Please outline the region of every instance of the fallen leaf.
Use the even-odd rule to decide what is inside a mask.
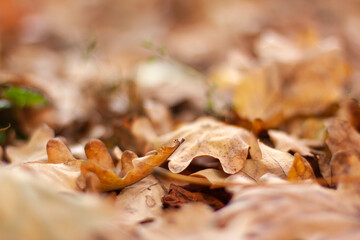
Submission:
[[[301,185],[285,184],[278,179],[271,179],[267,176],[266,180],[269,185],[246,188],[237,186],[231,187],[234,196],[228,205],[214,213],[203,204],[188,204],[178,210],[165,212],[163,217],[153,222],[139,227],[135,233],[138,239],[165,239],[170,235],[175,239],[217,239],[221,238],[228,239],[310,239],[315,236],[321,239],[356,239],[360,237],[359,226],[359,205],[356,199],[348,198],[344,192],[324,188],[316,184],[305,184]]]
[[[232,174],[237,172],[242,169],[250,152],[251,156],[256,159],[261,158],[261,153],[256,141],[250,132],[244,129],[219,122],[210,118],[201,118],[193,123],[187,124],[172,132],[159,137],[153,142],[155,146],[159,146],[170,143],[171,139],[183,138],[187,141],[180,146],[178,150],[169,158],[169,168],[173,173],[178,173],[184,170],[191,162],[195,158],[201,156],[210,156],[219,159],[224,171],[227,173]]]
[[[298,181],[310,179],[314,179],[316,178],[311,166],[307,161],[307,160],[302,157],[301,155],[297,154],[296,153],[292,166],[287,174],[286,180],[291,181]]]
[[[116,212],[119,214],[118,219],[123,224],[132,225],[140,222],[154,219],[159,217],[162,213],[163,203],[162,205],[161,198],[164,196],[165,192],[157,179],[150,175],[136,183],[123,189],[120,193],[116,198],[116,204],[115,202]]]
[[[46,163],[30,162],[32,163],[27,163],[19,165],[10,165],[9,168],[14,168],[14,169],[18,168],[23,169],[31,173],[37,177],[38,181],[45,182],[60,192],[72,192],[80,190],[77,186],[76,181],[80,173],[80,163],[74,164],[68,165],[70,164],[60,163],[55,164],[51,163]]]
[[[171,113],[169,109],[163,104],[154,101],[148,100],[144,102],[144,109],[152,124],[153,125],[157,135],[165,134],[166,133],[171,131],[173,127],[173,121],[171,117]]]
[[[78,185],[81,189],[85,189],[86,185],[86,178],[87,174],[91,172],[96,174],[98,178],[99,182],[99,191],[108,191],[120,189],[135,183],[139,181],[150,174],[153,168],[160,165],[167,160],[170,155],[180,146],[183,141],[176,140],[174,147],[162,147],[151,153],[143,157],[139,158],[132,159],[132,169],[129,165],[129,171],[121,178],[115,174],[114,169],[105,168],[104,165],[109,165],[108,161],[112,160],[108,158],[109,154],[106,149],[103,143],[96,141],[95,146],[93,146],[86,148],[86,156],[97,156],[93,159],[91,158],[81,164],[81,174],[78,180]],[[98,148],[102,149],[100,153],[104,155],[104,159],[108,159],[106,162],[97,161],[103,157],[97,153]],[[89,144],[91,145],[95,142],[91,142]]]
[[[134,152],[127,150],[122,153],[119,163],[121,164],[118,166],[117,165],[117,169],[121,169],[121,172],[119,173],[119,177],[124,177],[128,172],[134,168],[133,163],[132,161],[138,157]]]
[[[342,119],[347,120],[358,132],[360,129],[360,107],[359,102],[354,99],[344,99],[340,104],[340,108],[338,112],[337,111],[337,116]]]
[[[352,151],[339,151],[334,154],[331,160],[331,171],[336,181],[338,188],[339,189],[351,192],[354,192],[349,196],[355,196],[360,194],[360,181],[359,183],[360,175],[360,157],[358,152],[356,150]]]
[[[114,168],[113,160],[112,159],[105,145],[100,140],[94,139],[88,142],[85,146],[85,153],[88,161],[90,161],[105,169],[110,169]]]
[[[165,207],[180,207],[186,204],[194,202],[201,202],[206,204],[210,206],[214,209],[216,210],[221,208],[225,205],[222,202],[214,197],[208,195],[203,193],[195,192],[191,192],[179,186],[172,184],[170,187],[168,194],[165,195],[162,199],[162,201]]]
[[[352,127],[350,123],[344,120],[333,118],[325,122],[328,132],[328,137],[326,143],[333,154],[339,151],[354,151],[360,148],[360,134]]]
[[[329,155],[324,152],[316,151],[318,152],[314,152],[318,163],[320,172],[323,178],[327,179],[328,184],[331,185],[332,185],[331,180],[331,168],[330,164],[331,158]]]
[[[268,133],[272,142],[274,142],[275,146],[275,148],[284,152],[288,152],[291,151],[296,152],[303,156],[308,156],[312,157],[313,155],[310,148],[305,145],[302,141],[292,136],[287,135],[285,132],[274,130],[269,130]]]
[[[73,156],[70,151],[60,138],[53,138],[48,141],[46,147],[47,156],[48,156],[47,162],[50,163],[68,163],[76,161],[76,160]]]
[[[206,178],[209,182],[211,184],[211,188],[223,187],[223,184],[218,184],[220,183],[224,183],[228,176],[228,174],[226,174],[222,171],[216,169],[208,168],[209,169],[204,169],[191,174],[191,176],[198,177]]]
[[[170,235],[172,239],[187,239],[185,238],[194,239],[215,239],[217,235],[220,239],[221,237],[215,230],[216,225],[212,224],[211,220],[213,217],[213,210],[209,206],[199,202],[191,203],[185,205],[179,209],[170,209],[164,212],[159,220],[138,227],[133,235],[138,239],[145,239],[149,240],[156,239],[164,240],[169,238]]]
[[[17,147],[13,146],[8,146],[5,151],[7,157],[11,163],[21,163],[39,161],[46,161],[47,157],[46,150],[46,146],[49,140],[54,137],[54,131],[47,126],[42,126],[35,131],[32,135],[28,142],[23,145]]]
[[[294,161],[294,156],[286,152],[283,152],[272,148],[260,142],[259,144],[262,154],[262,159],[258,160],[251,159],[247,159],[245,164],[238,174],[251,179],[257,182],[259,182],[262,176],[267,173],[271,173],[283,179],[285,179]]]
[[[168,106],[173,106],[187,100],[197,109],[201,109],[205,105],[206,99],[206,86],[202,75],[188,67],[177,63],[160,60],[155,62],[144,62],[139,64],[136,79],[136,81],[140,87],[141,94],[147,98],[154,99],[161,103],[165,104]],[[173,89],[178,89],[175,93]]]
[[[233,70],[237,76],[233,82],[233,93],[232,105],[239,116],[251,122],[258,118],[265,122],[267,127],[277,127],[286,120],[299,115],[310,115],[322,113],[331,105],[339,101],[344,93],[344,89],[349,73],[349,68],[343,56],[339,44],[330,44],[328,39],[319,42],[317,46],[308,51],[297,47],[289,40],[273,32],[265,32],[260,37],[255,47],[258,52],[260,58],[257,66],[251,69],[243,70],[235,68]],[[230,76],[225,76],[222,78],[227,78]],[[316,91],[316,89],[321,89],[321,91]]]
[[[222,231],[231,233],[232,238],[281,239],[307,239],[316,236],[325,239],[333,238],[346,239],[350,237],[355,239],[360,236],[359,227],[359,218],[357,214],[359,211],[357,200],[345,197],[344,192],[324,188],[316,184],[307,184],[303,185],[286,185],[264,186],[253,188],[232,188],[234,195],[229,205],[216,213],[216,222]],[[267,180],[268,183],[275,182]]]
[[[72,240],[79,239],[99,239],[94,236],[101,236],[101,232],[111,224],[113,207],[98,197],[94,196],[84,195],[73,192],[69,194],[60,193],[58,188],[54,187],[53,182],[45,180],[26,168],[0,168],[0,193],[2,197],[0,208],[0,219],[2,223],[0,229],[0,234],[3,239],[27,239],[32,240],[61,239],[68,239]],[[38,167],[47,165],[36,163]]]

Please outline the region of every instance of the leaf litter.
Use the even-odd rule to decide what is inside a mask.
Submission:
[[[13,0],[0,1],[0,193],[0,235],[5,239],[196,239],[360,239],[359,213],[360,181],[359,74],[359,8],[354,1],[314,3],[302,1],[291,4],[284,0],[251,2],[232,0],[228,2],[142,0],[81,3],[77,1],[38,1],[31,5]]]

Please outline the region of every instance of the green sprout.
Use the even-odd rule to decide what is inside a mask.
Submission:
[[[11,86],[11,87],[3,89],[2,96],[4,99],[11,103],[11,105],[18,108],[31,107],[43,107],[48,102],[46,98],[37,92],[25,88],[13,86]],[[8,102],[4,101],[3,107],[8,106]]]

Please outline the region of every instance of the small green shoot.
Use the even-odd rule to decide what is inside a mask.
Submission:
[[[2,97],[10,102],[12,106],[19,108],[29,107],[33,107],[37,108],[42,107],[48,103],[47,99],[39,93],[32,90],[20,87],[12,86],[4,89],[3,88]]]

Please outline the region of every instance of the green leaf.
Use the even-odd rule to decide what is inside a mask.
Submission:
[[[3,90],[3,98],[7,99],[14,106],[19,108],[28,107],[42,107],[47,103],[47,99],[43,96],[35,91],[19,87],[12,86]]]

